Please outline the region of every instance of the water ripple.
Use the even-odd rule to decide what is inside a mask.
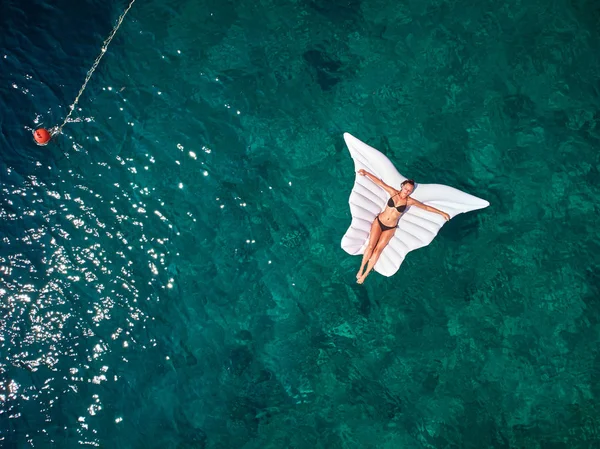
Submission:
[[[2,311],[0,318],[0,343],[4,353],[0,363],[0,401],[4,403],[3,412],[10,418],[19,418],[27,403],[36,403],[38,412],[50,419],[49,411],[62,401],[62,396],[79,392],[82,386],[119,382],[118,363],[127,363],[127,353],[137,346],[143,348],[156,343],[144,330],[149,319],[148,305],[158,300],[161,291],[172,288],[176,281],[171,268],[171,238],[160,233],[173,230],[173,226],[161,206],[164,202],[154,199],[154,187],[141,187],[133,182],[125,183],[113,182],[99,194],[96,189],[102,185],[71,168],[56,170],[41,167],[33,174],[10,168],[6,169],[0,197],[0,219],[2,246],[0,254],[0,295]],[[136,166],[133,159],[117,157],[116,164],[101,163],[99,172],[108,180],[123,176],[124,169],[134,174]],[[87,411],[92,416],[102,410],[102,399],[96,394]],[[90,430],[84,416],[79,431]]]

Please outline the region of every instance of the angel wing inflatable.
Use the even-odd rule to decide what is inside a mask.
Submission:
[[[391,276],[396,273],[408,252],[429,245],[446,221],[441,215],[410,206],[401,217],[394,236],[382,253],[374,269],[384,276]],[[351,255],[363,254],[367,244],[371,225],[376,217],[385,207],[388,197],[386,192],[367,177],[356,174],[355,182],[349,200],[352,219],[351,224],[341,241],[342,248]],[[411,197],[425,204],[430,205],[449,214],[452,218],[458,214],[488,207],[489,202],[449,186],[434,184],[416,184]],[[354,162],[356,172],[363,168],[393,187],[399,189],[402,182],[407,179],[399,173],[389,159],[380,152],[346,132],[344,138]]]

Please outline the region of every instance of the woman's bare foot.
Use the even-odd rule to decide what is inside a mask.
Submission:
[[[366,277],[365,275],[358,277],[357,279],[357,283],[359,284],[363,284],[364,281]]]

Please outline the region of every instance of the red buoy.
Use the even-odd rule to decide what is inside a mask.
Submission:
[[[38,145],[45,145],[50,141],[51,137],[50,133],[45,129],[41,128],[36,130],[33,133],[34,139]]]

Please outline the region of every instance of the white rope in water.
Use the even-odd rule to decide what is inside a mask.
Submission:
[[[130,4],[119,18],[115,26],[109,36],[104,42],[100,53],[86,76],[85,80],[76,97],[75,100],[71,106],[68,114],[61,125],[52,129],[51,134],[54,135],[60,133],[65,125],[69,120],[72,113],[73,112],[91,77],[107,50],[108,46],[112,40],[123,21],[126,15],[134,4],[135,0],[131,0]]]

